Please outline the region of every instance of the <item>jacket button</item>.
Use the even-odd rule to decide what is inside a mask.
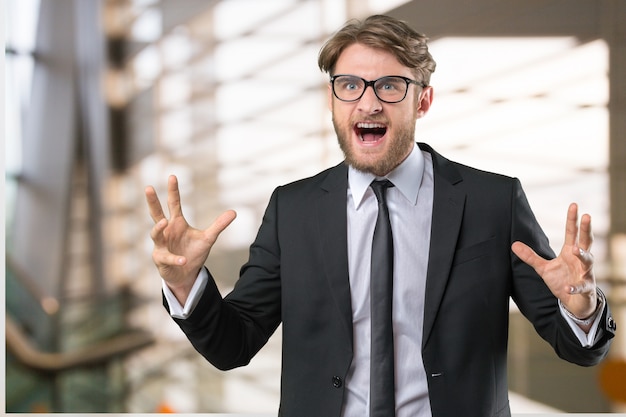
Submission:
[[[333,387],[338,388],[340,388],[342,385],[342,379],[338,376],[333,376],[332,379],[332,383]]]

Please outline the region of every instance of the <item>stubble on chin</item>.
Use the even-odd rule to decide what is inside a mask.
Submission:
[[[383,155],[376,157],[375,155],[359,156],[354,148],[355,145],[351,142],[352,132],[348,129],[342,129],[333,118],[333,123],[337,136],[339,146],[344,155],[345,161],[350,166],[359,171],[373,174],[379,177],[385,176],[403,162],[410,153],[414,142],[414,128],[404,128],[400,130],[395,138],[389,139],[388,148]]]

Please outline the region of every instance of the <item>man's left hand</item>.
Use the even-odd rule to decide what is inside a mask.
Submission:
[[[532,267],[540,275],[551,291],[562,303],[565,308],[577,318],[585,319],[593,315],[597,306],[597,300],[596,283],[593,270],[594,257],[590,251],[593,240],[591,225],[591,217],[587,214],[583,215],[578,226],[578,205],[572,202],[568,209],[564,244],[558,257],[551,260],[544,259],[538,255],[527,245],[518,241],[513,243],[512,250],[521,260]]]

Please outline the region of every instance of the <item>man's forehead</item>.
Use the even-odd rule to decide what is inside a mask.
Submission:
[[[378,77],[388,75],[400,75],[411,76],[411,70],[399,62],[395,56],[388,51],[378,48],[374,48],[358,43],[354,43],[344,48],[338,58],[335,67],[335,74],[342,74],[347,73],[360,76],[364,78]]]

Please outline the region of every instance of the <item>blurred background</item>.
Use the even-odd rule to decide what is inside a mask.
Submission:
[[[273,188],[338,163],[341,159],[326,103],[326,77],[317,70],[317,54],[323,41],[349,19],[383,12],[403,19],[431,38],[431,51],[438,65],[432,80],[436,99],[427,117],[418,122],[416,136],[453,160],[520,178],[538,218],[557,252],[562,243],[566,209],[571,200],[593,215],[597,280],[609,299],[618,324],[626,323],[626,22],[626,2],[619,0],[417,0],[4,0],[5,39],[5,208],[6,412],[180,412],[277,412],[280,377],[280,328],[248,367],[224,373],[214,369],[196,353],[162,307],[160,279],[151,261],[150,220],[144,200],[143,188],[150,183],[164,198],[168,174],[179,175],[184,211],[191,224],[204,228],[225,209],[236,209],[239,217],[221,237],[207,262],[225,294],[233,286]],[[512,304],[509,357],[509,375],[513,412],[626,412],[626,333],[618,332],[609,359],[595,368],[581,368],[559,360]]]

